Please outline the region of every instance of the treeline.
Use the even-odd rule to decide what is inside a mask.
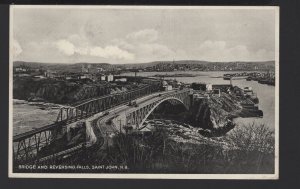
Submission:
[[[89,150],[80,156],[76,156],[71,162],[76,164],[93,166],[94,165],[102,165],[106,166],[115,165],[128,167],[128,169],[116,170],[88,170],[84,171],[80,170],[79,172],[92,172],[96,173],[103,172],[147,173],[187,173],[210,174],[270,174],[274,173],[274,134],[265,125],[251,125],[235,127],[228,135],[223,137],[223,142],[218,143],[212,142],[207,142],[202,144],[177,142],[172,139],[167,130],[161,127],[151,134],[147,135],[141,135],[117,134],[114,138],[113,145],[105,149],[101,148]],[[225,143],[228,145],[221,145]]]

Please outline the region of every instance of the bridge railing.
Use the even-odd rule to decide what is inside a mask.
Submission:
[[[14,162],[18,162],[20,163],[24,162],[33,161],[37,158],[43,148],[51,143],[54,137],[55,138],[58,131],[60,131],[56,128],[62,128],[60,124],[56,123],[58,124],[53,124],[40,128],[24,133],[17,135],[13,137],[13,154]]]
[[[151,85],[146,85],[141,88],[124,92],[104,96],[99,98],[95,98],[87,101],[83,103],[77,105],[73,107],[65,107],[60,109],[56,122],[59,122],[64,121],[67,123],[71,123],[76,121],[82,119],[89,117],[97,113],[105,111],[113,107],[129,101],[152,93]]]

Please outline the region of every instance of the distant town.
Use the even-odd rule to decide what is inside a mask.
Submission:
[[[89,79],[94,80],[113,81],[113,75],[118,75],[122,73],[129,72],[165,72],[188,71],[255,71],[274,72],[275,68],[275,64],[274,61],[262,62],[224,62],[226,63],[218,62],[190,61],[164,61],[140,64],[123,64],[91,63],[62,64],[46,63],[36,63],[16,61],[14,64],[14,76],[24,77],[28,76],[32,76],[38,78],[53,78],[69,80],[76,79]]]

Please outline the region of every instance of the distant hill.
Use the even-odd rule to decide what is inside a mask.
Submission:
[[[80,72],[82,67],[82,66],[86,67],[90,64],[92,68],[103,68],[107,70],[107,69],[115,67],[137,68],[153,67],[154,66],[161,64],[167,64],[188,65],[222,65],[226,64],[230,66],[239,63],[244,64],[263,65],[268,66],[275,67],[275,61],[250,62],[234,61],[236,62],[211,62],[207,61],[191,60],[180,60],[176,61],[157,61],[145,63],[120,64],[98,63],[72,63],[74,64],[66,63],[50,63],[32,62],[16,61],[14,62],[14,66],[22,66],[20,65],[28,66],[34,68],[41,68],[54,71],[61,72],[66,72],[64,71],[73,72]]]
[[[156,61],[147,63],[143,63],[125,64],[120,64],[118,65],[123,65],[130,68],[136,67],[141,68],[152,66],[154,66],[162,63],[167,64],[191,64],[198,65],[219,64],[226,64],[231,65],[229,64],[243,63],[258,64],[263,65],[261,64],[268,65],[275,65],[275,61],[269,61],[251,62],[236,61],[232,62],[211,62],[207,61],[191,60],[179,60],[177,61]]]
[[[20,66],[27,66],[33,68],[40,68],[42,67],[44,69],[53,71],[62,72],[68,71],[71,72],[80,72],[82,67],[82,66],[86,67],[91,64],[87,63],[75,63],[71,64],[67,63],[47,63],[33,62],[15,61],[13,66],[15,67]],[[97,67],[106,68],[110,67],[111,65],[107,63],[92,63],[93,68]]]
[[[117,64],[121,66],[122,66],[122,65],[127,67],[130,68],[137,67],[142,68],[146,67],[153,66],[163,63],[168,64],[172,63],[177,64],[209,64],[210,62],[205,61],[189,60],[181,60],[179,61],[156,61],[144,63],[140,63],[124,64]]]

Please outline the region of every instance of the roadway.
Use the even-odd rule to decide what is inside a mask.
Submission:
[[[121,114],[126,115],[126,112],[132,111],[139,108],[140,107],[128,106],[128,103],[121,105],[108,110],[106,111],[109,111],[109,114],[98,119],[96,124],[94,125],[93,126],[94,132],[97,138],[97,140],[101,138],[102,137],[105,141],[109,141],[110,140],[113,133],[120,132],[121,129],[116,127],[114,124],[109,124],[107,123],[108,121],[113,119]],[[161,91],[163,92],[159,92],[155,93],[139,98],[135,100],[138,106],[142,106],[142,107],[146,104],[154,102],[162,98],[166,94],[167,94],[171,93],[176,91]],[[120,119],[121,123],[120,123],[120,127],[122,126],[121,125],[125,125],[124,120]],[[160,96],[158,95],[161,94]]]

